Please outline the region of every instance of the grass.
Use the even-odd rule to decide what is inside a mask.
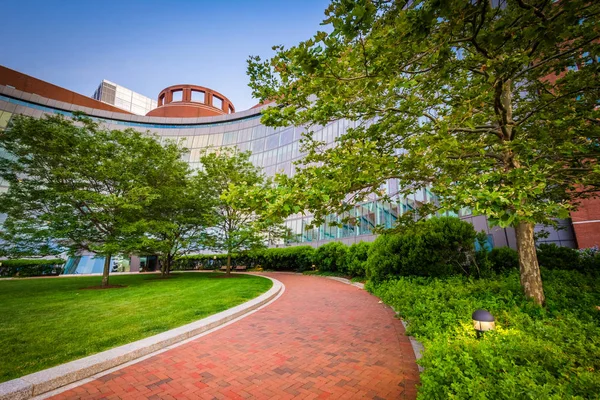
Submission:
[[[235,275],[230,279],[215,279],[224,275],[217,273],[176,273],[172,279],[161,280],[152,275],[124,275],[111,277],[109,283],[128,287],[105,290],[80,290],[84,288],[100,284],[100,277],[84,277],[14,280],[0,281],[0,382],[12,379],[147,337],[195,321],[245,302],[267,291],[272,285],[271,281],[261,277],[246,275]]]

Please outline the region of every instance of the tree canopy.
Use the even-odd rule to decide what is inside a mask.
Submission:
[[[564,1],[536,0],[424,0],[420,1],[334,0],[326,11],[327,32],[317,32],[314,37],[288,49],[278,45],[273,59],[249,58],[248,70],[254,95],[263,100],[276,100],[277,106],[264,109],[262,120],[266,125],[323,125],[342,118],[357,124],[336,140],[336,145],[327,147],[307,136],[305,166],[294,178],[279,177],[279,185],[272,198],[273,210],[284,210],[283,204],[296,204],[313,212],[318,220],[333,212],[342,213],[369,194],[379,193],[388,179],[398,179],[401,195],[428,186],[437,197],[434,205],[440,210],[457,210],[466,207],[500,225],[516,228],[522,283],[526,294],[541,304],[544,300],[532,229],[535,223],[553,224],[555,218],[565,218],[577,207],[579,198],[596,195],[600,179],[600,116],[599,103],[600,3],[583,0]]]
[[[213,216],[213,223],[207,233],[206,246],[216,251],[222,251],[227,254],[227,273],[230,272],[232,253],[264,247],[268,240],[275,240],[286,235],[287,231],[280,225],[282,221],[281,217],[268,218],[265,213],[267,206],[265,198],[268,192],[269,184],[261,170],[249,161],[250,153],[246,152],[237,153],[232,150],[221,149],[221,151],[208,151],[200,159],[202,168],[194,179],[200,187],[210,188],[216,194],[217,200]]]
[[[160,199],[161,193],[156,189],[172,179],[172,171],[177,168],[181,152],[174,144],[162,146],[151,136],[129,129],[123,131],[105,129],[87,117],[77,116],[72,120],[56,115],[38,119],[20,116],[15,118],[11,125],[0,137],[0,147],[6,155],[0,159],[0,176],[9,183],[8,191],[0,195],[0,211],[8,215],[3,227],[3,239],[16,244],[28,241],[32,243],[50,243],[57,249],[66,250],[72,255],[80,251],[89,251],[105,256],[103,285],[108,285],[108,275],[111,255],[134,251],[140,247],[143,236],[138,225],[145,215],[143,211]]]

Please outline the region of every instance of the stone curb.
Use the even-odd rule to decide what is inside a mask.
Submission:
[[[9,381],[0,384],[0,400],[25,400],[31,398],[94,375],[147,355],[215,328],[251,312],[276,298],[285,287],[280,281],[263,275],[263,277],[273,282],[272,288],[258,297],[227,310],[177,328],[134,342],[31,374]]]

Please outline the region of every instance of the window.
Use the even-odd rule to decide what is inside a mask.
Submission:
[[[174,102],[179,101],[183,101],[183,90],[179,89],[181,90],[174,90],[172,93],[172,101]]]
[[[191,92],[191,100],[192,102],[205,103],[205,92],[201,91],[193,90]]]
[[[276,135],[272,135],[267,138],[266,146],[266,150],[269,150],[277,148],[279,145],[279,134],[274,134]]]
[[[213,106],[219,109],[222,109],[223,105],[223,99],[222,99],[217,96],[214,96],[213,94]]]
[[[159,106],[161,106],[165,104],[164,99],[165,101],[165,96],[164,94],[159,97],[158,107]]]

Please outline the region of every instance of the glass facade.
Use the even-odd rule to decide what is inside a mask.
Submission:
[[[229,147],[251,152],[251,162],[262,169],[268,177],[278,172],[293,176],[297,167],[293,164],[303,158],[299,143],[304,131],[301,127],[270,128],[260,124],[260,109],[219,117],[190,118],[176,119],[176,122],[166,118],[148,117],[135,117],[133,121],[95,117],[91,118],[110,129],[121,129],[128,127],[144,132],[156,134],[161,142],[174,141],[188,149],[183,159],[197,169],[203,149],[212,148]],[[321,226],[311,227],[312,216],[299,214],[291,216],[284,223],[293,233],[297,243],[316,244],[321,241],[334,240],[344,240],[348,242],[373,239],[373,229],[378,226],[391,228],[400,216],[426,202],[435,202],[437,198],[427,189],[417,190],[409,196],[403,197],[398,194],[399,186],[397,179],[390,179],[381,189],[386,192],[392,201],[388,203],[373,196],[350,211],[348,221],[339,226],[343,218],[332,216]],[[57,113],[69,116],[73,114],[69,111],[0,94],[0,131],[6,125],[12,114],[3,110],[40,117],[44,113]],[[314,129],[315,138],[331,147],[335,140],[356,122],[341,120]],[[465,209],[457,213],[446,214],[470,218],[471,210]],[[490,230],[486,221],[486,230]]]

